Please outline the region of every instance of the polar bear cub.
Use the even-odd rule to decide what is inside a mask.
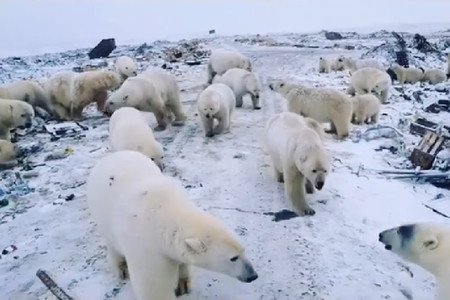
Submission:
[[[389,94],[389,90],[391,86],[391,79],[389,75],[384,71],[375,68],[367,67],[358,70],[352,74],[350,80],[350,84],[349,91],[355,92],[361,95],[369,93],[376,95],[379,100],[383,103],[387,101]]]
[[[371,94],[367,94],[363,95],[357,95],[352,98],[353,102],[353,119],[356,124],[369,123],[373,124],[378,122],[380,111],[381,105],[379,99],[375,96]]]
[[[155,162],[158,167],[162,170],[164,166],[163,162],[164,152],[162,145],[156,141],[152,130],[147,123],[142,113],[138,110],[131,107],[122,107],[114,112],[111,117],[109,123],[109,132],[112,151],[129,150],[137,151],[145,155]]]
[[[197,104],[198,111],[203,125],[206,137],[211,137],[217,134],[223,133],[225,131],[229,130],[231,121],[231,117],[235,106],[236,106],[236,99],[234,93],[227,85],[220,83],[214,83],[201,92],[198,97]],[[215,127],[214,121],[218,122]]]
[[[288,112],[283,112],[272,117],[266,125],[264,138],[265,148],[271,157],[275,174],[278,182],[284,182],[285,192],[287,197],[291,202],[297,212],[302,215],[314,215],[315,211],[306,203],[305,196],[305,187],[308,181],[317,189],[322,189],[330,168],[329,163],[329,157],[324,147],[321,137],[322,133],[320,127],[314,120],[302,117],[294,113]]]
[[[296,113],[300,115],[312,118],[319,122],[331,122],[331,132],[336,132],[339,138],[344,138],[349,135],[351,118],[353,113],[352,102],[349,96],[335,89],[327,88],[316,88],[295,84],[290,84],[284,81],[278,81],[269,85],[270,88],[285,97],[288,103],[288,111]]]
[[[121,76],[123,80],[127,79],[129,77],[137,76],[137,66],[133,59],[128,56],[121,56],[116,59],[115,64],[114,66],[117,73]]]
[[[438,284],[437,300],[448,300],[450,296],[450,228],[446,225],[430,223],[415,223],[401,226],[386,230],[379,234],[379,241],[385,245],[385,249],[392,251],[404,259],[420,266],[434,275]]]
[[[433,85],[436,84],[444,82],[447,80],[447,76],[444,71],[443,71],[439,69],[429,69],[424,71],[423,77],[421,81],[426,82]]]
[[[11,137],[10,130],[17,128],[27,128],[31,127],[33,119],[35,115],[33,107],[29,104],[25,102],[19,100],[7,99],[0,99],[0,139],[10,141]]]
[[[392,81],[397,80],[402,85],[406,84],[404,83],[414,84],[422,80],[424,76],[424,69],[420,68],[416,68],[410,67],[411,68],[406,68],[398,64],[393,64],[387,71],[392,80]]]
[[[207,71],[207,83],[211,84],[215,75],[222,75],[228,70],[232,68],[240,68],[248,71],[252,71],[252,65],[250,59],[242,54],[237,52],[221,49],[212,51],[210,58],[208,62]]]
[[[189,265],[225,274],[247,283],[254,281],[258,276],[249,260],[245,256],[244,249],[220,221],[195,206],[189,199],[178,181],[162,174],[153,162],[142,154],[134,151],[119,151],[102,158],[92,169],[87,182],[87,199],[92,216],[97,223],[100,232],[106,241],[109,257],[115,270],[123,278],[129,275],[133,291],[137,300],[159,299],[164,300],[176,300],[176,295],[188,294],[190,287]]]
[[[251,96],[253,107],[255,110],[261,109],[260,102],[260,96],[261,88],[260,83],[258,79],[255,74],[249,71],[242,69],[237,68],[233,68],[226,71],[222,76],[218,75],[214,78],[213,83],[221,83],[225,84],[230,87],[233,91],[235,95],[236,99],[236,107],[242,107],[243,103],[243,97],[248,94]]]

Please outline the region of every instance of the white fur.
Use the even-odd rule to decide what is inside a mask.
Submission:
[[[345,57],[343,60],[345,66],[353,72],[360,69],[364,68],[369,67],[377,69],[384,71],[385,70],[385,66],[380,62],[374,59],[357,59],[349,57]]]
[[[330,122],[332,127],[332,131],[336,131],[339,138],[343,138],[349,135],[350,125],[353,111],[352,102],[349,96],[335,89],[327,88],[316,88],[300,85],[290,84],[284,81],[280,81],[270,85],[271,89],[276,91],[285,97],[288,102],[288,111],[296,113],[300,115],[312,118],[319,122]]]
[[[221,49],[212,51],[208,64],[207,71],[208,78],[207,81],[210,85],[215,75],[222,75],[228,70],[232,68],[239,68],[244,69],[248,71],[252,71],[252,67],[250,59],[242,54],[237,52]]]
[[[398,64],[394,64],[391,68],[394,73],[396,74],[398,82],[402,85],[406,83],[413,84],[414,84],[422,80],[424,76],[424,74],[423,70],[416,68],[411,67],[407,68],[403,67]]]
[[[133,59],[127,56],[121,56],[116,59],[115,66],[115,68],[116,72],[120,74],[123,80],[127,79],[129,77],[137,76],[137,66]]]
[[[331,66],[331,70],[336,71],[343,71],[345,69],[345,65],[343,59],[344,61],[344,57],[340,56],[341,57],[338,57],[334,60],[332,61]]]
[[[20,100],[28,103],[34,107],[40,107],[51,115],[53,115],[53,111],[48,97],[44,90],[39,83],[34,81],[28,80],[21,80],[8,84],[0,86],[0,98],[7,99],[11,99]]]
[[[233,111],[236,104],[236,99],[234,93],[227,85],[220,83],[214,83],[201,92],[198,97],[197,104],[198,111],[203,125],[206,137],[211,137],[215,134],[219,134],[229,130]],[[219,123],[215,126],[215,121]]]
[[[277,181],[284,182],[285,191],[286,195],[291,202],[296,211],[302,215],[312,215],[316,212],[306,203],[305,196],[305,186],[308,182],[320,190],[323,186],[327,175],[329,171],[329,158],[321,139],[322,131],[316,122],[310,119],[301,117],[294,113],[288,112],[284,112],[274,116],[268,121],[265,131],[265,147],[272,160]]]
[[[248,94],[251,96],[252,101],[254,109],[260,109],[260,96],[261,88],[260,83],[258,79],[255,74],[249,71],[243,69],[237,68],[233,68],[228,70],[221,76],[220,75],[216,76],[213,82],[216,83],[221,83],[225,84],[230,87],[233,91],[235,95],[236,99],[236,107],[242,107],[243,103],[243,97]]]
[[[0,139],[9,141],[11,139],[10,130],[15,128],[22,127],[30,127],[32,124],[32,120],[35,116],[33,107],[29,104],[23,101],[11,99],[0,99]]]
[[[430,69],[425,71],[422,80],[423,82],[427,82],[434,85],[435,84],[441,83],[446,81],[447,79],[445,72],[439,69]]]
[[[377,123],[378,121],[381,105],[380,101],[375,95],[369,94],[365,94],[363,95],[357,95],[352,98],[353,102],[353,113],[356,124],[362,124],[363,122],[368,123]]]
[[[15,146],[11,142],[6,140],[0,139],[0,163],[2,163],[10,161],[15,159],[16,155],[16,150]]]
[[[352,74],[350,81],[351,81],[349,89],[354,90],[358,94],[362,95],[363,94],[371,93],[375,95],[379,98],[382,103],[386,102],[389,94],[389,90],[391,86],[391,79],[389,75],[384,71],[379,70],[374,68],[367,67],[358,70]]]
[[[184,190],[177,180],[163,175],[152,161],[145,156],[135,151],[119,151],[102,158],[92,169],[87,182],[87,199],[92,216],[98,225],[98,229],[106,241],[109,257],[116,272],[123,278],[129,275],[133,291],[137,300],[175,300],[175,288],[183,294],[188,292],[190,284],[189,265],[194,265],[209,270],[226,274],[246,282],[254,281],[258,277],[244,254],[244,249],[232,236],[220,221],[198,208],[190,202]]]
[[[147,123],[144,117],[140,111],[131,107],[122,107],[114,112],[110,118],[109,127],[110,141],[113,151],[128,150],[137,151],[145,155],[155,162],[162,171],[164,164],[163,166],[164,151],[162,145],[156,141],[152,130]]]
[[[321,57],[319,59],[319,73],[330,73],[331,71],[331,63],[328,59]]]

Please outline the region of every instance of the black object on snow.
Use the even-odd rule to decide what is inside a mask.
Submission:
[[[330,32],[326,31],[325,34],[326,39],[331,40],[338,40],[343,39],[343,37],[340,33],[336,32]]]
[[[89,58],[92,59],[99,58],[108,57],[109,55],[116,47],[115,39],[114,38],[110,38],[108,39],[102,39],[88,54]]]

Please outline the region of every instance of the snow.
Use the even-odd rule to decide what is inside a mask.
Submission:
[[[244,100],[244,108],[235,110],[230,133],[208,139],[204,137],[196,111],[195,100],[206,79],[206,65],[190,66],[180,63],[170,64],[182,90],[182,99],[188,120],[184,127],[171,127],[154,135],[166,148],[166,173],[179,179],[187,189],[189,196],[197,205],[225,222],[237,235],[259,275],[259,279],[248,285],[231,278],[199,269],[194,270],[194,288],[191,295],[180,299],[340,299],[407,299],[403,294],[412,294],[415,299],[432,299],[435,287],[432,276],[419,267],[404,261],[384,249],[378,241],[378,232],[408,222],[434,221],[448,223],[446,219],[424,207],[423,203],[432,204],[438,202],[440,207],[450,209],[450,192],[425,183],[389,179],[374,170],[411,167],[406,156],[420,138],[409,134],[407,123],[417,114],[438,122],[449,122],[449,113],[432,114],[423,112],[420,103],[404,100],[402,95],[419,90],[434,97],[443,96],[431,86],[407,86],[404,93],[393,88],[389,103],[383,106],[380,124],[396,127],[404,134],[402,146],[394,139],[357,140],[358,132],[364,132],[370,125],[353,126],[351,137],[341,142],[329,134],[325,144],[332,157],[332,170],[322,191],[308,196],[307,201],[316,210],[316,215],[275,222],[268,213],[291,208],[284,195],[283,185],[274,180],[270,160],[261,147],[261,137],[265,123],[272,115],[285,109],[285,100],[267,88],[270,79],[288,78],[318,86],[327,86],[345,89],[349,80],[348,73],[317,74],[319,56],[334,57],[343,54],[357,57],[389,38],[387,33],[380,32],[374,35],[362,34],[340,41],[326,41],[322,34],[277,34],[259,37],[263,41],[260,45],[251,43],[253,36],[215,37],[202,40],[204,47],[235,49],[251,57],[254,67],[264,86],[261,111],[253,111],[249,98]],[[81,134],[50,142],[50,135],[36,126],[34,132],[19,138],[18,144],[24,148],[38,143],[43,148],[28,158],[33,164],[46,163],[29,172],[38,172],[38,176],[25,179],[35,191],[24,196],[11,197],[9,206],[0,209],[0,250],[13,244],[19,249],[0,258],[0,299],[55,299],[34,274],[42,268],[74,299],[133,299],[130,284],[115,277],[106,260],[106,249],[87,208],[85,193],[85,180],[95,162],[109,151],[108,134],[108,120],[90,107],[82,124],[89,128]],[[69,52],[0,60],[3,70],[0,81],[8,82],[22,78],[44,78],[57,71],[87,64],[86,50],[75,50]],[[162,64],[161,50],[177,43],[153,43],[148,55],[139,56],[139,69]],[[135,56],[136,46],[121,46],[106,60],[110,65],[115,57],[124,54]],[[68,157],[57,160],[43,161],[48,154],[67,149]],[[397,154],[374,150],[388,142],[400,147]],[[443,68],[445,63],[437,58],[429,58],[425,63]],[[0,186],[8,182],[12,171],[3,171]],[[320,48],[296,48],[293,44],[318,45]],[[436,40],[445,36],[445,31],[429,35]],[[344,45],[356,45],[356,50],[345,50]],[[71,194],[76,195],[72,201],[64,200]],[[388,57],[378,57],[382,61],[389,62]],[[408,269],[415,275],[411,279]],[[152,125],[156,122],[150,114]],[[238,41],[251,39],[244,43]]]

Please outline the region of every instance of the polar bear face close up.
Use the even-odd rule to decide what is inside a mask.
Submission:
[[[327,153],[322,149],[318,147],[311,148],[306,150],[301,147],[296,150],[297,152],[295,156],[295,163],[297,167],[301,172],[318,190],[322,189],[325,183],[326,178],[329,172],[329,159]],[[314,131],[310,133],[317,135]]]
[[[12,121],[18,128],[22,129],[31,127],[34,116],[35,115],[32,106],[24,102],[23,103],[19,103],[23,101],[16,101],[20,104],[16,105],[11,105],[10,107],[11,111]]]
[[[245,80],[245,85],[247,90],[253,97],[258,98],[260,97],[261,88],[258,80],[254,74],[247,74]]]
[[[270,84],[269,83],[269,88],[274,91],[279,93],[283,95],[286,95],[293,87],[293,85],[281,80],[282,81],[277,81]]]
[[[219,112],[220,106],[220,102],[217,95],[211,93],[207,99],[207,101],[201,101],[199,104],[199,112],[204,115],[207,119],[211,118]]]

